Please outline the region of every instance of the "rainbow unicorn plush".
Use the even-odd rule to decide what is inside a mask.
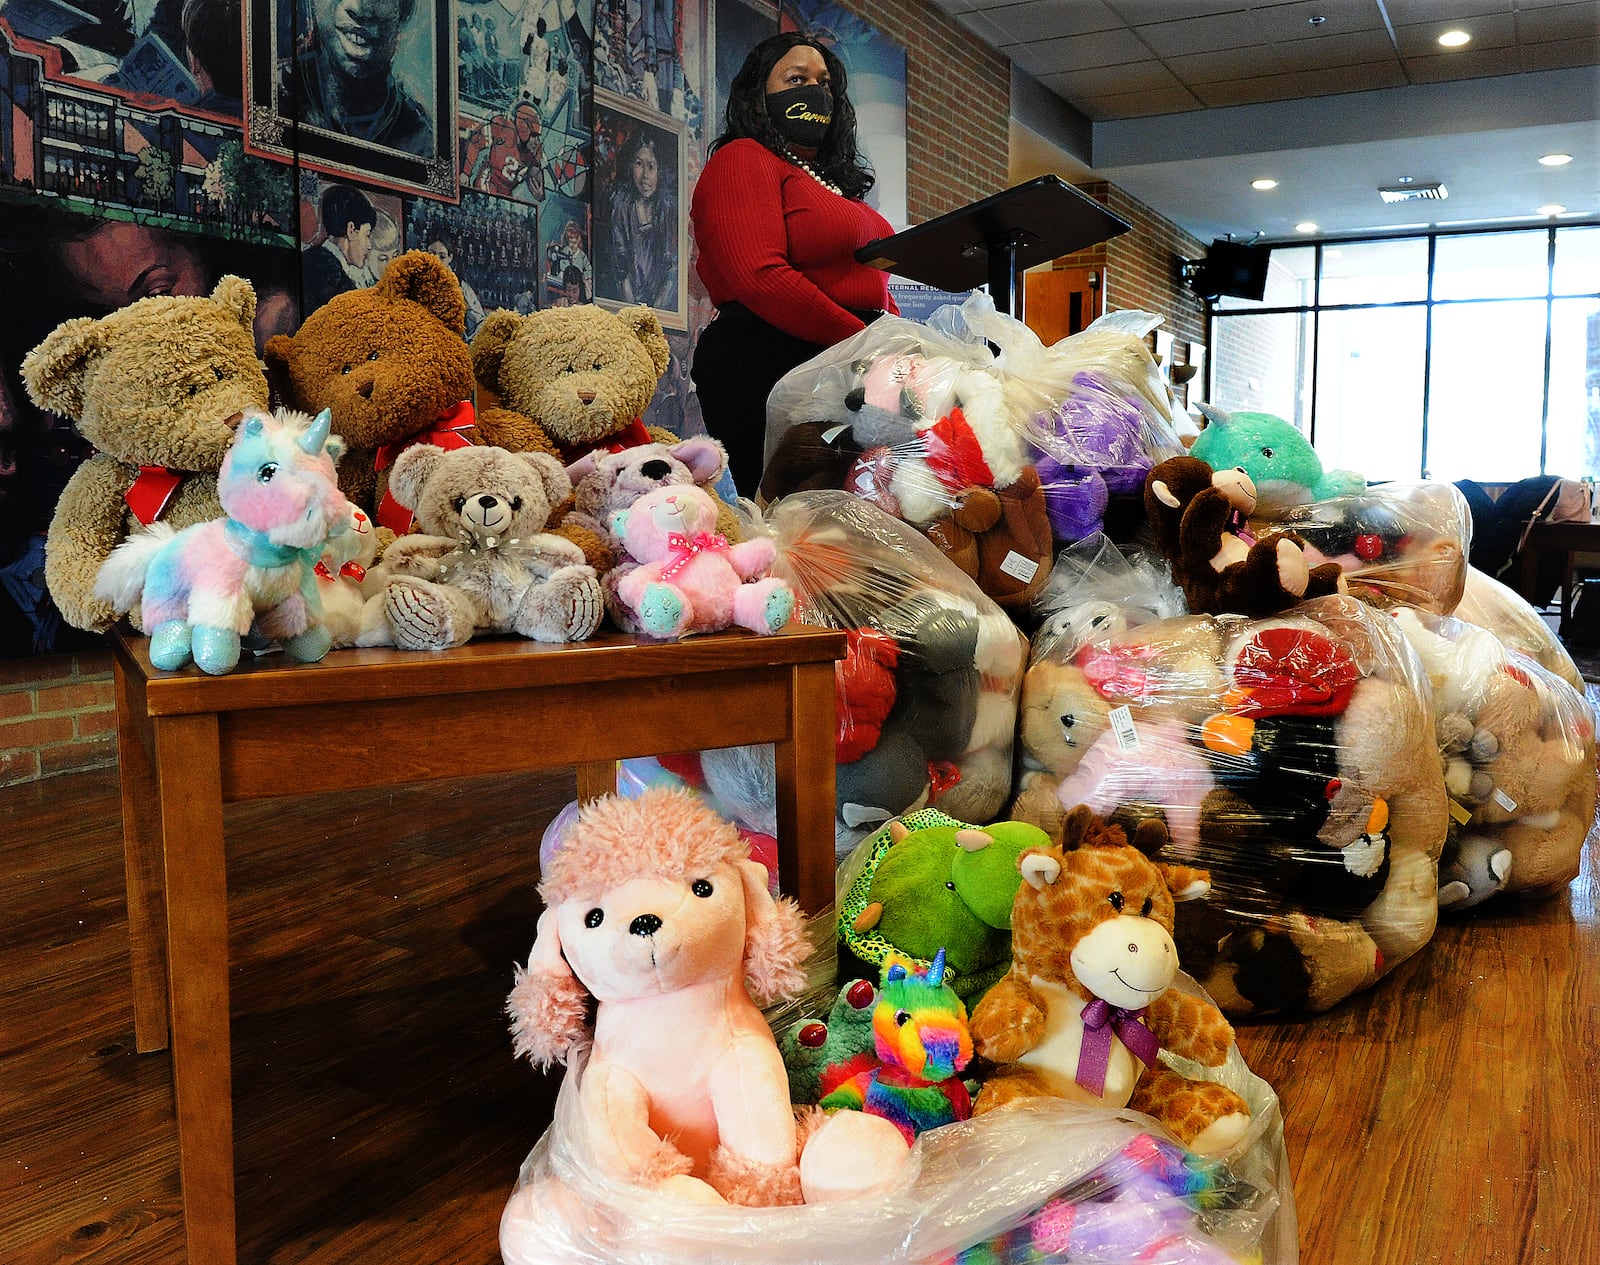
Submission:
[[[945,953],[942,947],[925,970],[896,957],[886,964],[872,1021],[874,1053],[863,1053],[823,1071],[819,1105],[826,1110],[848,1109],[882,1117],[897,1126],[909,1146],[918,1134],[942,1125],[971,1118],[971,1099],[959,1074],[972,1059],[973,1049],[964,1003],[945,980]]]
[[[254,411],[244,414],[218,475],[218,494],[226,516],[177,531],[160,523],[127,539],[102,565],[93,591],[122,614],[140,606],[142,626],[151,631],[150,659],[156,667],[173,671],[193,660],[204,672],[223,675],[237,666],[243,636],[277,641],[290,657],[309,663],[323,658],[332,641],[324,625],[314,569],[330,534],[350,521],[350,506],[337,487],[335,463],[344,450],[343,441],[331,434],[331,413],[326,409],[315,418],[282,409],[276,416]]]

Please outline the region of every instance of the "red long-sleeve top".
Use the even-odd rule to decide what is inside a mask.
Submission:
[[[698,255],[696,270],[712,301],[719,306],[736,300],[766,322],[798,338],[829,346],[863,329],[863,322],[848,309],[897,311],[888,295],[886,272],[857,263],[852,252],[864,244],[892,234],[892,226],[869,205],[833,193],[807,173],[751,138],[727,142],[712,155],[697,181],[690,208]]]

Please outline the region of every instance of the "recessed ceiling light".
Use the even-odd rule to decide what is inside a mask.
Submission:
[[[1318,225],[1310,221],[1304,221],[1295,225],[1295,231],[1302,234],[1308,234],[1315,233],[1318,229]]]
[[[1456,48],[1466,45],[1472,37],[1466,32],[1458,29],[1449,31],[1439,36],[1438,43],[1447,48]]]
[[[1409,175],[1404,175],[1397,177],[1396,182],[1398,184],[1410,184],[1414,182],[1415,178]]]
[[[1567,208],[1563,205],[1557,204],[1549,204],[1536,208],[1536,213],[1543,216],[1556,216],[1565,212]]]
[[[1564,153],[1552,153],[1539,157],[1538,162],[1542,165],[1554,167],[1566,165],[1572,161],[1572,155]]]
[[[1278,183],[1275,179],[1265,178],[1261,178],[1252,181],[1250,186],[1254,189],[1260,191],[1270,190],[1277,187]]]

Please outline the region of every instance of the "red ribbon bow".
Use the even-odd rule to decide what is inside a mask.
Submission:
[[[708,532],[699,532],[690,537],[680,533],[670,533],[668,539],[668,546],[673,556],[662,568],[661,579],[671,579],[693,559],[703,553],[727,551],[729,543],[725,536]]]
[[[374,462],[375,473],[388,468],[402,451],[417,444],[428,443],[447,450],[472,446],[472,441],[459,432],[475,426],[475,412],[471,401],[462,401],[445,410],[430,429],[418,433],[402,441],[381,445],[376,452]],[[387,489],[374,515],[380,525],[390,528],[397,536],[410,532],[413,520],[412,512],[400,503]]]
[[[137,476],[124,495],[125,503],[140,523],[147,527],[157,520],[167,507],[182,481],[184,473],[159,465],[141,465]]]
[[[352,579],[359,583],[365,579],[366,569],[360,564],[352,560],[346,562],[340,567],[338,575]],[[319,561],[314,568],[314,572],[320,579],[331,582],[336,578],[334,574],[324,561]]]

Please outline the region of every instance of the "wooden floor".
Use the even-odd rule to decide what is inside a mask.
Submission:
[[[228,810],[238,1195],[242,1263],[497,1265],[496,1221],[522,1158],[546,1122],[554,1084],[513,1060],[501,1012],[514,958],[526,955],[536,920],[534,855],[542,827],[572,795],[571,777],[509,777],[246,805]],[[1600,1263],[1600,877],[1592,834],[1583,875],[1561,896],[1536,904],[1509,903],[1443,926],[1432,944],[1370,992],[1317,1019],[1253,1024],[1240,1032],[1245,1057],[1281,1094],[1307,1265]],[[0,792],[0,1264],[181,1265],[183,1249],[168,1056],[133,1053],[116,772],[102,770]]]

